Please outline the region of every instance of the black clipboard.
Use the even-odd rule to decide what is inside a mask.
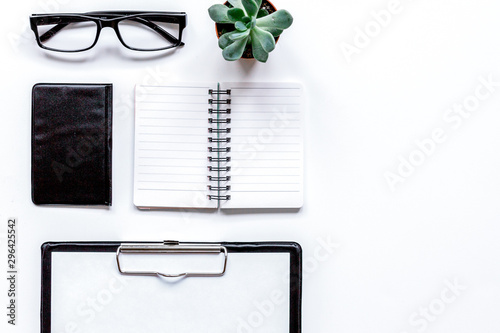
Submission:
[[[158,242],[49,242],[42,245],[41,333],[80,332],[135,332],[140,328],[140,332],[167,332],[192,333],[196,332],[285,333],[301,333],[302,259],[301,245],[293,242],[209,243],[183,243],[175,241]],[[157,265],[156,261],[168,258],[168,262]]]

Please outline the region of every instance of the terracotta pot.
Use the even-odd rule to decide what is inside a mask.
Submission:
[[[224,33],[235,30],[234,25],[235,24],[229,24],[215,23],[215,27],[217,36],[219,39]],[[267,0],[263,0],[260,8],[264,8],[268,10],[269,14],[273,13],[277,11],[276,7],[269,1]],[[253,59],[252,49],[250,45],[248,45],[243,53],[242,58],[247,59]],[[229,1],[225,1],[224,5],[229,5]],[[274,38],[276,42],[279,40],[279,36]]]

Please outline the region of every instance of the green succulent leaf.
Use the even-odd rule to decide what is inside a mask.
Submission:
[[[269,32],[275,37],[276,37],[280,36],[283,31],[282,29],[267,27],[259,27],[263,30]]]
[[[260,8],[257,14],[257,18],[259,18],[269,15],[269,13],[265,8],[261,8],[261,10]]]
[[[234,34],[238,32],[236,31],[232,31],[222,35],[219,39],[218,44],[221,49],[224,49],[234,42],[234,40],[230,37]]]
[[[244,17],[243,17],[241,21],[246,24],[252,21],[252,19],[250,17],[246,16]]]
[[[224,49],[222,53],[225,60],[232,61],[238,60],[242,56],[245,49],[246,43],[247,45],[248,35],[247,38],[244,38],[236,41],[225,48]]]
[[[245,15],[245,13],[242,9],[238,8],[232,8],[227,11],[227,13],[228,19],[233,22],[241,21]]]
[[[244,8],[241,2],[241,0],[228,0],[228,1],[233,7],[242,9]]]
[[[269,56],[269,52],[265,51],[259,39],[256,35],[254,30],[252,30],[250,36],[251,36],[252,52],[254,57],[257,61],[265,63]]]
[[[256,15],[259,9],[259,7],[256,2],[255,0],[241,0],[241,1],[246,12],[248,16],[252,17]]]
[[[237,32],[233,34],[230,35],[229,38],[234,41],[239,40],[248,36],[249,36],[250,32],[250,30],[246,30],[242,32]]]
[[[252,40],[253,42],[256,38],[261,45],[264,50],[269,53],[270,52],[274,50],[275,46],[275,40],[272,34],[269,32],[263,30],[258,27],[255,27],[252,31]]]
[[[228,12],[229,8],[221,4],[218,4],[211,6],[208,10],[211,19],[216,22],[219,23],[232,23],[232,22],[228,17]]]
[[[264,17],[257,19],[257,26],[264,28],[275,28],[283,30],[289,28],[293,22],[293,18],[289,12],[285,10],[279,10]]]
[[[256,17],[252,17],[251,22],[249,24],[251,25],[251,29],[252,28],[256,26]]]
[[[262,4],[263,0],[253,0],[256,2],[257,8],[260,8]]]
[[[235,28],[239,31],[244,31],[248,30],[248,26],[243,23],[244,22],[239,21],[235,23]]]

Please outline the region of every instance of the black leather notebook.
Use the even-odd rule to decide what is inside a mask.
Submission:
[[[42,83],[34,85],[32,93],[32,201],[36,204],[102,205],[111,205],[111,163],[112,141],[112,84],[58,84]]]

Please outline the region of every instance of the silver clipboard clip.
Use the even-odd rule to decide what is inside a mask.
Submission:
[[[219,277],[224,275],[226,271],[228,254],[227,249],[220,244],[185,243],[181,243],[177,241],[165,241],[162,243],[124,243],[119,246],[116,253],[116,261],[119,272],[124,275],[147,276],[154,276],[171,278],[188,277]],[[224,257],[223,266],[221,272],[187,272],[174,274],[170,274],[154,271],[139,271],[123,270],[120,261],[120,254],[127,254],[132,254],[218,254],[223,253]]]

